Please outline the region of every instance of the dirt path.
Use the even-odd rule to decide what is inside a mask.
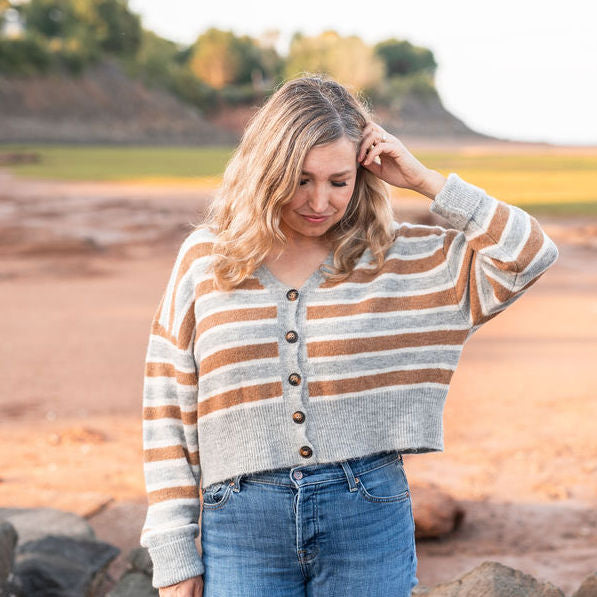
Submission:
[[[189,221],[202,214],[210,191],[195,188],[155,189],[114,185],[20,182],[0,174],[0,256],[1,329],[0,362],[2,420],[0,424],[0,506],[55,506],[87,516],[101,538],[120,546],[124,553],[136,546],[145,511],[140,432],[143,363],[150,321]],[[418,542],[420,584],[428,585],[453,579],[486,559],[496,560],[555,583],[569,595],[597,565],[597,443],[595,436],[597,373],[597,253],[594,232],[597,221],[539,219],[560,248],[560,260],[525,296],[477,332],[466,346],[450,390],[445,411],[445,453],[406,456],[405,461],[410,483],[432,481],[461,501],[467,511],[464,525],[451,538]],[[111,567],[115,577],[124,569],[123,557]],[[409,206],[424,215],[428,201]]]

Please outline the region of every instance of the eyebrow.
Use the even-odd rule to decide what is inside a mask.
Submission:
[[[351,173],[353,171],[349,169],[350,170],[346,170],[339,172],[331,174],[330,176],[334,177],[335,176],[340,176]],[[302,170],[302,173],[308,175],[312,175],[314,174],[310,172],[305,170]]]

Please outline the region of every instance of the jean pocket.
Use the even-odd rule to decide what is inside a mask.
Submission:
[[[373,470],[367,471],[356,476],[355,482],[358,478],[357,485],[360,494],[366,501],[384,503],[405,501],[410,499],[410,494],[408,482],[404,470],[402,460],[399,458]]]
[[[233,490],[233,486],[232,482],[225,481],[221,482],[217,482],[210,485],[202,490],[203,496],[203,509],[217,509],[223,507],[229,499],[230,496]]]

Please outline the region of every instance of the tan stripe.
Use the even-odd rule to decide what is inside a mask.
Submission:
[[[486,276],[492,287],[497,300],[501,303],[505,302],[512,296],[512,292],[502,285],[500,282],[489,276]]]
[[[152,320],[151,333],[164,338],[173,344],[177,346],[177,341],[175,337],[166,330],[157,319]]]
[[[544,241],[544,234],[539,224],[535,218],[531,216],[530,220],[531,224],[531,228],[529,236],[522,250],[517,259],[518,265],[518,271],[522,271],[528,267],[531,262],[542,248]]]
[[[458,345],[462,343],[467,335],[467,330],[438,330],[440,331],[418,332],[374,337],[356,338],[332,341],[311,342],[307,344],[307,353],[309,358],[326,357],[396,349],[398,348],[428,346],[443,344]]]
[[[166,292],[167,291],[164,291],[161,296],[160,301],[156,310],[153,317],[153,322],[157,322],[160,319],[163,306],[165,300]]]
[[[202,376],[218,368],[226,365],[259,359],[270,358],[274,358],[278,356],[278,346],[276,341],[272,343],[247,345],[223,350],[217,352],[203,359],[200,366]]]
[[[445,261],[444,250],[440,248],[431,255],[418,259],[407,259],[391,258],[386,261],[382,269],[376,273],[368,269],[359,268],[354,270],[345,282],[348,283],[369,283],[383,274],[405,275],[425,272],[433,269]],[[320,288],[327,288],[335,286],[331,281],[325,281]]]
[[[175,379],[177,384],[193,386],[197,384],[197,374],[184,372],[177,370],[172,364],[161,362],[151,362],[147,361],[145,365],[145,376],[150,377],[170,377]]]
[[[523,271],[535,257],[543,245],[544,237],[543,233],[536,219],[530,216],[530,224],[531,228],[530,233],[525,245],[516,259],[512,261],[505,261],[489,257],[495,267],[503,271],[512,272],[516,272]],[[489,228],[486,235],[472,241],[475,250],[478,251],[499,242],[508,219],[509,210],[507,206],[500,203],[497,208]]]
[[[178,335],[177,347],[183,350],[189,350],[189,346],[195,329],[195,320],[194,303],[190,305],[190,306],[182,321]]]
[[[400,226],[396,232],[396,237],[424,237],[432,235],[441,235],[445,230],[441,227],[436,227],[436,226],[427,228],[419,226],[412,228],[407,227],[409,226]]]
[[[198,417],[206,415],[210,413],[231,407],[239,404],[253,402],[258,400],[267,399],[278,396],[282,396],[282,386],[281,382],[274,382],[266,384],[243,387],[216,395],[207,400],[203,401],[198,404]]]
[[[149,505],[174,499],[199,498],[198,488],[197,485],[190,486],[170,487],[154,491],[148,492],[148,501]]]
[[[194,425],[197,421],[196,411],[181,411],[179,405],[164,405],[166,406],[150,407],[145,407],[143,410],[143,420],[147,421],[152,420],[157,420],[167,418],[175,418],[180,420],[182,414],[182,423],[186,425]]]
[[[436,368],[432,369],[421,369],[396,371],[353,378],[329,381],[311,382],[308,385],[310,397],[323,396],[358,392],[390,386],[429,382],[439,383],[448,385],[453,374],[452,370]]]
[[[190,452],[183,446],[178,445],[159,448],[144,449],[144,462],[148,463],[175,459],[184,458],[192,465],[199,465],[199,452],[197,451]]]
[[[485,323],[497,315],[499,311],[489,315],[484,315],[482,300],[477,290],[476,260],[483,260],[487,257],[479,254],[478,250],[490,246],[499,241],[508,218],[508,208],[504,204],[499,204],[486,235],[473,241],[466,247],[456,285],[456,293],[458,301],[461,301],[464,294],[468,290],[469,294],[472,325],[477,325]],[[501,282],[489,276],[483,276],[490,283],[497,300],[502,303],[509,299],[513,294]],[[519,268],[517,261],[510,261],[506,262],[491,258],[492,263],[499,269],[514,274]],[[459,232],[455,230],[448,230],[446,236],[446,253]],[[542,231],[538,230],[537,232],[542,236]],[[530,245],[526,242],[525,247]]]
[[[201,243],[191,246],[184,255],[180,263],[177,273],[172,294],[170,306],[169,329],[172,329],[174,320],[176,296],[180,281],[189,269],[194,261],[205,256],[212,254],[213,245],[212,241],[207,243]]]
[[[499,243],[508,220],[509,214],[508,206],[503,203],[498,203],[497,207],[493,215],[490,223],[487,229],[486,233],[474,239],[471,243],[476,251],[478,251],[485,248]]]
[[[397,297],[376,297],[352,304],[341,304],[314,306],[307,306],[307,319],[315,319],[330,318],[357,315],[363,313],[379,313],[386,312],[423,309],[444,306],[455,303],[453,289],[449,289],[420,295]]]
[[[195,290],[195,298],[197,299],[214,291],[215,289],[213,278],[209,278],[196,285]],[[236,290],[240,289],[245,290],[263,290],[264,288],[257,278],[253,277],[250,277],[246,279],[239,285],[235,287]]]
[[[272,319],[277,320],[277,307],[257,307],[259,308],[239,309],[233,309],[216,313],[200,320],[197,326],[197,337],[209,329],[218,325],[222,325],[228,323],[244,321],[255,321],[263,319]]]

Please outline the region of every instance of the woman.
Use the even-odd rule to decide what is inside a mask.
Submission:
[[[206,596],[408,596],[417,582],[412,503],[401,454],[443,451],[442,410],[464,343],[478,328],[520,297],[556,259],[559,251],[530,214],[494,198],[451,172],[447,178],[421,164],[398,139],[373,122],[365,107],[341,85],[324,77],[308,76],[284,83],[254,117],[226,171],[207,223],[196,228],[183,242],[154,319],[146,359],[144,398],[145,468],[149,505],[140,543],[148,549],[154,564],[153,583],[163,595]],[[385,183],[417,191],[431,200],[430,211],[446,217],[449,227],[395,223]],[[201,543],[194,543],[201,525]]]

